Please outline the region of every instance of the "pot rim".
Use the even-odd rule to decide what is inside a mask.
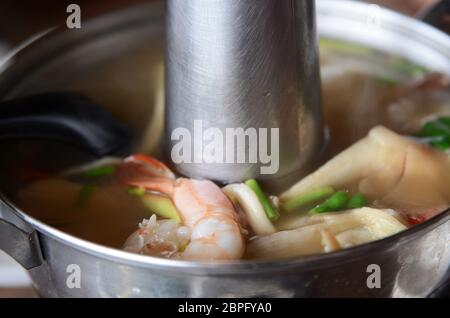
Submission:
[[[130,253],[119,249],[105,246],[85,240],[63,232],[28,215],[0,193],[0,200],[4,201],[11,211],[26,223],[30,225],[42,235],[46,235],[79,251],[120,263],[129,264],[144,268],[168,271],[175,271],[179,273],[222,275],[243,273],[248,274],[259,274],[266,271],[278,271],[302,267],[309,270],[316,270],[323,267],[335,266],[362,258],[366,258],[380,250],[390,250],[432,230],[450,220],[450,208],[433,218],[411,228],[383,239],[348,248],[335,252],[318,254],[275,260],[243,260],[216,262],[195,262],[167,259]],[[409,29],[419,30],[436,42],[441,42],[448,37],[442,32],[417,20],[387,9],[379,8],[381,14],[392,24],[408,25]],[[337,7],[341,11],[345,8],[358,12],[368,12],[370,5],[346,0],[342,0],[337,3],[333,0],[322,0],[317,2],[318,12],[332,10]],[[14,51],[13,55],[2,62],[7,64],[13,56],[20,55],[25,48],[28,50],[38,44],[52,36],[58,29],[51,29],[36,36]],[[90,23],[103,21],[107,18],[118,14],[114,12],[95,19]],[[142,6],[127,9],[131,12],[137,12],[141,11]],[[155,3],[143,5],[147,7],[158,8],[160,4]],[[449,45],[444,48],[450,54],[450,40]],[[2,65],[0,60],[0,71]]]
[[[317,0],[317,13],[328,17],[324,23],[318,23],[319,34],[331,37],[336,37],[342,40],[356,43],[403,57],[436,71],[450,75],[450,45],[449,36],[442,31],[422,21],[374,4],[344,0],[337,1],[333,0]],[[379,30],[384,30],[391,34],[395,34],[399,36],[387,36]],[[366,26],[364,30],[360,29],[362,24]],[[353,32],[344,32],[351,29]]]
[[[420,224],[388,237],[375,241],[333,252],[294,257],[277,260],[243,260],[212,262],[196,262],[161,258],[152,256],[142,255],[124,251],[117,248],[109,247],[95,243],[73,236],[46,224],[26,214],[9,200],[0,194],[0,198],[9,208],[27,224],[30,225],[42,235],[47,235],[56,240],[80,251],[96,256],[105,258],[115,262],[124,263],[146,268],[159,269],[202,274],[208,273],[218,275],[230,273],[260,273],[264,271],[276,271],[293,268],[304,267],[308,269],[316,270],[322,267],[336,266],[375,254],[380,250],[391,250],[413,239],[418,235],[422,235],[445,223],[450,221],[450,207],[438,215]]]

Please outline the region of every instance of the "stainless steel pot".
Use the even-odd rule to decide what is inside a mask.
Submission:
[[[448,247],[450,236],[450,211],[446,212],[414,228],[379,241],[333,253],[280,261],[264,262],[246,261],[216,264],[191,263],[141,256],[102,246],[73,237],[32,218],[4,197],[0,203],[0,246],[27,269],[39,295],[49,297],[248,297],[334,296],[381,297],[426,296],[449,278],[450,251]],[[70,89],[82,91],[98,101],[135,128],[135,132],[139,137],[135,147],[147,150],[155,146],[145,143],[144,133],[161,131],[157,119],[147,128],[148,119],[160,117],[162,71],[163,9],[159,2],[106,16],[86,24],[78,31],[52,31],[17,53],[0,76],[0,100],[43,91]],[[420,22],[383,9],[355,2],[322,0],[317,2],[319,31],[322,36],[353,41],[406,57],[429,68],[450,74],[450,40],[446,35]],[[371,264],[379,265],[381,288],[370,288]],[[81,283],[79,287],[73,280],[78,273]],[[128,54],[133,49],[136,53],[131,59]],[[110,69],[112,62],[115,66],[116,72]],[[125,75],[120,71],[133,70]],[[146,67],[142,68],[142,61],[146,61]]]

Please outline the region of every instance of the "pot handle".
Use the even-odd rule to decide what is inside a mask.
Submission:
[[[97,156],[104,156],[122,150],[128,145],[130,136],[128,129],[119,122],[109,113],[88,98],[78,93],[58,92],[36,95],[0,102],[0,139],[27,138],[42,138],[56,140],[82,148]]]
[[[0,249],[7,253],[27,270],[40,266],[43,262],[43,258],[37,233],[31,226],[17,216],[12,207],[0,197]]]

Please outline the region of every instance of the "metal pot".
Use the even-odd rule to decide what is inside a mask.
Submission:
[[[332,253],[279,261],[245,261],[215,264],[194,263],[141,256],[91,243],[64,233],[37,220],[20,210],[3,195],[0,205],[0,246],[28,270],[38,294],[47,297],[244,297],[252,296],[269,297],[351,296],[360,297],[381,297],[426,296],[449,279],[450,252],[448,245],[450,232],[449,211],[411,229],[382,240]],[[0,76],[0,100],[38,92],[67,89],[82,91],[100,102],[134,128],[138,137],[153,128],[159,121],[153,119],[147,129],[148,119],[160,116],[162,72],[163,10],[161,3],[152,4],[109,15],[85,24],[81,30],[52,31],[38,39],[13,56]],[[450,41],[446,35],[418,21],[387,10],[355,2],[322,0],[317,2],[319,31],[323,36],[360,43],[411,59],[431,69],[450,74]],[[110,70],[108,61],[114,63],[119,70],[134,69],[141,58],[147,62],[145,69],[124,75]],[[367,283],[371,273],[371,264],[378,265],[381,272],[379,289]],[[137,139],[135,147],[149,149],[142,137]],[[80,285],[69,283],[74,274],[80,274]],[[133,50],[139,53],[132,59],[122,57]],[[124,83],[130,84],[121,90],[114,87]],[[130,98],[139,95],[139,100]]]

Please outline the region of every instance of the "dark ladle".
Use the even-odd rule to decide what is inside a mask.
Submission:
[[[58,141],[80,148],[98,157],[107,155],[121,151],[129,144],[130,138],[129,130],[105,110],[88,98],[80,94],[63,92],[59,93],[47,93],[6,101],[0,103],[0,139],[21,139],[40,138]]]

